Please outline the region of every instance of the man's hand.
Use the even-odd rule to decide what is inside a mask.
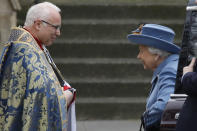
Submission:
[[[67,90],[63,92],[65,93],[64,94],[67,101],[67,106],[70,105],[71,102],[73,98],[73,93],[71,91]]]
[[[191,63],[187,66],[183,68],[183,75],[187,73],[188,72],[193,72],[193,68],[196,60],[196,58],[192,58],[192,59]]]

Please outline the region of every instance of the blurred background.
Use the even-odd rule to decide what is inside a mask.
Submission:
[[[127,35],[133,30],[137,28],[140,23],[152,23],[164,25],[171,27],[176,33],[175,40],[174,42],[179,45],[181,44],[186,11],[187,0],[47,0],[61,7],[62,22],[61,35],[49,49],[54,60],[67,81],[73,87],[77,89],[76,111],[79,131],[134,131],[139,129],[140,123],[140,117],[145,108],[146,99],[151,86],[150,82],[153,72],[145,71],[142,65],[136,58],[138,51],[137,46],[130,44],[127,39]],[[42,0],[0,0],[0,33],[1,49],[7,40],[9,35],[10,27],[14,26],[23,25],[27,10],[31,5],[44,1]]]

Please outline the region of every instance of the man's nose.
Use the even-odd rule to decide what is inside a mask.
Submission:
[[[61,33],[60,29],[57,29],[56,32],[56,36],[60,36],[61,34]]]

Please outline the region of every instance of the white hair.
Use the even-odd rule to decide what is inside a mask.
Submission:
[[[155,48],[151,47],[148,47],[149,52],[153,54],[156,54],[163,57],[169,56],[171,53]]]
[[[49,2],[43,2],[38,4],[37,4],[30,7],[27,13],[25,23],[24,25],[26,26],[30,26],[33,25],[34,21],[39,19],[46,20],[49,16],[50,14],[50,10],[53,9],[59,12],[61,12],[61,9],[55,5]]]

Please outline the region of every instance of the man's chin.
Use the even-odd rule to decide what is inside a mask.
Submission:
[[[51,46],[52,44],[52,42],[48,43],[46,43],[45,46]]]

